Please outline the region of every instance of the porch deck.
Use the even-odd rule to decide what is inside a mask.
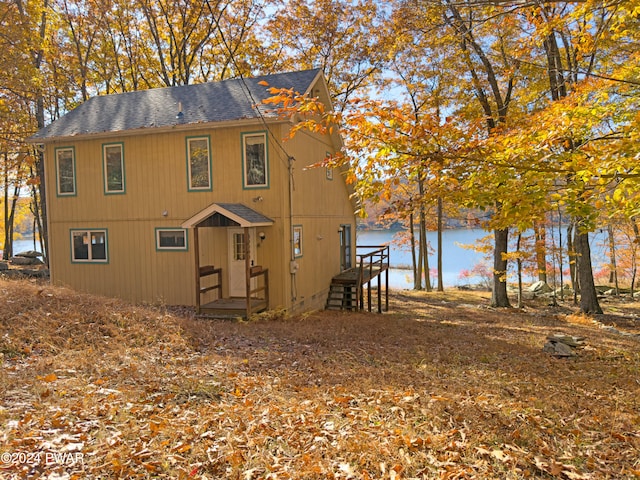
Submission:
[[[200,305],[198,315],[204,317],[227,318],[247,318],[247,300],[244,298],[222,298]],[[268,308],[268,302],[264,299],[252,298],[250,303],[251,305],[250,312],[257,313],[264,311]]]
[[[222,269],[209,265],[204,266],[198,266],[198,275],[196,281],[197,290],[196,297],[196,315],[201,316],[223,318],[248,318],[252,315],[269,309],[269,288],[268,269],[264,269],[260,266],[249,267],[247,271],[246,286],[249,300],[245,297],[222,297]],[[202,304],[202,296],[209,292],[215,292],[216,298]],[[203,285],[203,279],[211,277],[208,285]],[[252,286],[252,280],[256,281]]]
[[[361,285],[368,283],[373,279],[389,269],[388,263],[386,263],[370,269],[364,269],[361,276],[360,267],[354,267],[344,271],[333,277],[332,282],[350,285],[355,285],[360,280]]]

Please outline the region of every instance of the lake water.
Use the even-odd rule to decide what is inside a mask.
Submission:
[[[14,249],[14,253],[16,254],[27,251],[41,251],[40,246],[38,241],[37,241],[34,249],[34,243],[33,238],[24,239],[16,240],[13,243]],[[4,259],[3,258],[3,252],[0,247],[0,260]]]
[[[455,229],[443,231],[442,237],[443,251],[442,258],[444,287],[451,287],[479,283],[480,278],[461,278],[460,273],[465,270],[470,270],[477,264],[485,263],[491,267],[493,263],[492,256],[487,262],[483,254],[471,249],[465,249],[461,245],[471,245],[490,234],[484,230],[480,229]],[[357,230],[357,245],[390,245],[390,261],[389,284],[390,288],[403,289],[412,289],[414,284],[411,269],[412,262],[410,248],[400,246],[393,240],[397,232],[386,230]],[[590,241],[594,271],[598,270],[607,262],[605,249],[606,233],[597,232],[590,235]],[[437,265],[436,252],[429,255],[429,265],[432,272],[431,277],[431,283],[435,286],[437,279],[435,272]],[[437,232],[427,232],[427,240],[434,251],[437,244]],[[525,279],[525,281],[536,281],[537,279]],[[489,243],[493,245],[492,235]]]
[[[15,240],[13,243],[14,249],[14,253],[18,253],[26,251],[32,251],[30,250],[40,251],[39,241],[36,241],[35,248],[34,247],[34,241],[32,237],[27,239]]]
[[[462,248],[462,244],[469,245],[486,236],[487,232],[480,229],[458,229],[444,231],[442,240],[443,246],[443,280],[445,288],[470,283],[469,280],[458,278],[463,270],[470,270],[474,265],[483,261],[483,254],[473,250]],[[390,245],[390,260],[389,283],[390,288],[405,289],[413,289],[413,278],[411,270],[412,261],[411,252],[408,246],[403,247],[398,245],[394,240],[400,232],[384,230],[357,230],[357,245]],[[428,242],[435,248],[437,241],[437,232],[428,232],[427,237]],[[429,265],[433,272],[437,266],[436,253],[429,256]],[[432,274],[431,279],[432,284],[436,284],[437,278]]]

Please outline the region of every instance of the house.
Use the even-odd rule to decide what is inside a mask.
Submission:
[[[332,277],[351,266],[355,249],[355,219],[352,193],[340,172],[325,168],[308,168],[342,147],[338,135],[300,134],[287,141],[293,119],[283,118],[260,102],[271,95],[263,84],[311,94],[330,104],[328,89],[320,70],[307,70],[246,79],[233,79],[212,83],[180,86],[93,97],[43,129],[29,139],[44,149],[48,220],[50,271],[52,282],[85,291],[134,301],[196,306],[203,313],[241,312],[245,315],[271,308],[284,308],[292,312],[323,308]]]

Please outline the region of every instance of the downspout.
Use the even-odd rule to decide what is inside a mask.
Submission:
[[[251,261],[251,257],[252,253],[250,247],[250,231],[249,227],[243,227],[243,236],[244,240],[243,244],[245,263],[245,287],[246,307],[246,311],[247,319],[249,319],[252,313],[251,308],[251,272],[250,272],[252,264]]]
[[[290,155],[288,158],[288,175],[289,197],[288,199],[289,215],[290,253],[290,290],[291,308],[297,299],[296,274],[298,266],[295,260],[295,242],[293,228],[293,194],[294,190],[293,171],[293,163],[296,159]]]
[[[4,241],[3,256],[3,260],[9,260],[9,256],[12,252],[12,245],[8,244],[12,241],[9,237],[9,225],[7,220],[9,216],[8,205],[9,196],[8,193],[9,189],[8,170],[8,152],[4,152],[5,167],[4,172],[4,217],[5,221],[4,230]]]
[[[200,267],[199,248],[200,250],[199,241],[199,228],[196,224],[193,229],[193,248],[194,252],[195,274],[196,296],[195,303],[196,309],[196,313],[199,314],[201,313],[201,286]]]

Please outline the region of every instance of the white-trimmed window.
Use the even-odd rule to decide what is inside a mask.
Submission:
[[[124,146],[121,142],[116,144],[103,144],[103,166],[104,190],[106,194],[112,194],[125,193],[124,149]]]
[[[244,188],[268,188],[269,180],[267,146],[267,138],[266,133],[262,132],[250,133],[242,134],[243,156],[243,170]]]
[[[72,261],[80,263],[108,263],[107,233],[107,229],[93,229],[91,230],[71,230],[71,245]]]
[[[211,171],[210,139],[207,135],[203,137],[189,137],[186,139],[187,145],[187,158],[188,190],[192,191],[207,190],[212,190]]]
[[[187,251],[187,233],[186,229],[178,228],[156,228],[156,250],[183,251]]]
[[[66,147],[62,148],[56,148],[55,153],[57,195],[62,196],[72,196],[76,195],[75,164],[75,152],[73,147]]]

